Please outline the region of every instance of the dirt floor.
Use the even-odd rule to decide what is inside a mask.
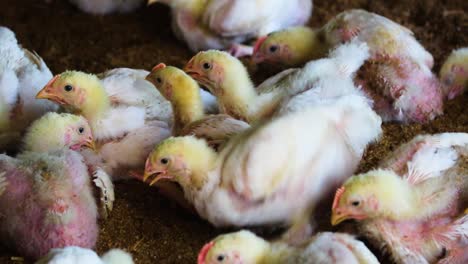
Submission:
[[[63,0],[52,0],[50,4],[46,4],[45,0],[0,0],[0,25],[8,26],[15,31],[19,40],[26,48],[35,50],[41,55],[55,74],[70,69],[74,69],[97,73],[114,67],[128,67],[149,69],[157,63],[163,62],[169,65],[182,66],[191,56],[190,51],[174,37],[171,31],[169,9],[160,5],[155,5],[127,15],[93,16],[82,13]],[[220,232],[216,230],[204,221],[185,213],[170,201],[160,197],[155,190],[137,182],[116,183],[117,199],[110,220],[101,224],[100,238],[97,245],[97,252],[102,253],[111,248],[121,248],[128,251],[134,256],[136,263],[194,263],[198,251],[203,244]],[[320,26],[337,13],[349,8],[363,8],[388,17],[410,28],[426,48],[434,55],[436,62],[435,70],[438,71],[442,61],[452,49],[468,45],[468,4],[467,0],[417,1],[397,0],[393,1],[381,0],[340,0],[336,1],[316,1],[310,26]],[[445,115],[428,124],[422,125],[410,125],[388,124],[384,125],[384,135],[378,143],[370,147],[361,165],[360,170],[369,170],[384,156],[400,144],[418,134],[452,131],[468,132],[468,93],[446,104]],[[16,254],[0,249],[0,263],[18,263],[11,258]]]

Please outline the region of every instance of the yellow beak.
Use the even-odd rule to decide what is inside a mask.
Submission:
[[[41,90],[40,90],[36,96],[36,99],[49,99],[50,97],[50,95],[46,88],[48,87],[45,87]]]
[[[331,222],[332,226],[338,225],[339,224],[344,221],[348,219],[349,218],[345,215],[338,215],[333,212],[331,218]]]
[[[87,140],[86,141],[84,145],[86,147],[94,151],[96,151],[97,150],[94,140],[91,138]]]

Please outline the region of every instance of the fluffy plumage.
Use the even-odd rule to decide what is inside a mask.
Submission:
[[[326,56],[328,50],[333,48],[356,37],[361,41],[368,44],[372,58],[383,56],[398,57],[408,57],[420,66],[426,66],[430,69],[433,64],[433,57],[414,37],[413,33],[405,27],[389,19],[374,13],[359,9],[351,9],[338,14],[320,29],[310,29],[302,27],[294,27],[273,33],[257,42],[257,48],[253,58],[257,62],[283,63],[290,66],[299,66],[308,61]]]
[[[261,36],[280,29],[296,25],[302,25],[306,23],[310,16],[312,11],[312,1],[308,0],[295,0],[289,1],[279,0],[269,1],[263,0],[247,1],[207,0],[149,0],[149,3],[158,2],[164,3],[170,6],[172,11],[172,24],[173,30],[177,36],[187,44],[192,51],[196,52],[201,50],[216,49],[225,49],[229,48],[235,43],[234,49],[243,49],[232,52],[247,55],[252,52],[252,48],[235,44]]]
[[[132,264],[134,263],[131,256],[127,253],[121,250],[117,249],[113,249],[104,254],[101,258],[93,251],[89,249],[72,246],[61,248],[53,249],[45,256],[34,264],[99,264]]]
[[[52,248],[69,246],[73,245],[88,248],[94,247],[98,235],[97,218],[97,208],[92,194],[88,172],[82,157],[79,153],[69,150],[61,150],[53,153],[41,153],[27,152],[12,158],[5,155],[0,155],[0,180],[2,184],[0,199],[0,207],[3,213],[0,217],[0,235],[3,243],[10,247],[25,257],[36,259],[48,253]]]
[[[72,112],[81,114],[89,121],[94,135],[98,144],[98,153],[87,152],[83,153],[89,163],[102,168],[115,179],[125,177],[126,169],[135,169],[143,166],[145,158],[153,146],[170,135],[167,123],[171,116],[170,104],[153,88],[151,84],[143,79],[148,72],[123,68],[104,73],[102,81],[94,75],[75,71],[68,71],[56,76],[38,93],[37,97],[51,100],[60,104]]]
[[[70,114],[50,112],[33,122],[25,134],[23,141],[23,151],[42,153],[57,151],[67,148],[77,151],[85,147],[90,148],[94,151],[95,146],[90,126],[84,117]],[[100,190],[100,217],[106,218],[113,207],[113,203],[115,199],[114,194],[114,187],[108,174],[103,169],[92,164],[86,163],[90,172],[94,185]],[[89,153],[93,153],[90,149]]]
[[[270,116],[277,111],[279,106],[286,104],[292,105],[291,97],[309,90],[314,90],[318,82],[326,79],[333,80],[350,80],[354,73],[363,63],[369,55],[366,45],[357,41],[353,41],[334,50],[330,53],[330,57],[306,64],[303,68],[286,70],[268,79],[255,89],[246,69],[240,61],[226,53],[213,50],[199,53],[192,58],[184,68],[186,72],[212,92],[217,98],[221,112],[249,122],[260,120]],[[294,107],[298,109],[307,105],[310,96],[301,95],[302,104]],[[353,90],[357,89],[349,81],[346,85]],[[331,89],[345,89],[337,85],[332,85]]]
[[[158,64],[146,78],[153,83],[163,96],[171,102],[174,115],[174,122],[172,132],[174,136],[194,135],[197,137],[206,139],[210,144],[216,148],[218,147],[232,136],[248,128],[248,124],[242,121],[234,119],[227,115],[220,114],[216,115],[205,115],[201,94],[201,90],[197,83],[193,79],[180,69],[162,64]]]
[[[290,263],[291,264],[326,264],[330,263],[337,264],[375,264],[379,263],[377,259],[364,244],[350,235],[344,234],[327,232],[319,233],[299,247],[293,247],[279,241],[271,243],[257,236],[249,231],[243,230],[236,232],[219,236],[204,246],[198,257],[198,264],[213,264],[220,263],[232,264],[239,263],[262,264]]]
[[[158,145],[147,160],[145,172],[145,179],[156,173],[152,183],[165,178],[178,182],[183,188],[187,199],[192,202],[200,215],[216,226],[232,226],[263,225],[284,223],[298,225],[296,221],[308,224],[309,214],[322,198],[326,197],[333,188],[353,172],[362,156],[365,145],[379,137],[381,120],[371,109],[363,96],[345,96],[338,99],[297,112],[290,113],[256,126],[230,139],[219,154],[210,148],[205,141],[190,136],[170,138]],[[314,122],[314,126],[310,126],[309,122]]]
[[[52,78],[52,74],[42,59],[35,53],[23,48],[19,45],[14,33],[9,29],[5,27],[0,27],[0,42],[2,43],[0,47],[0,134],[0,151],[4,151],[8,149],[15,150],[20,143],[22,134],[27,127],[37,118],[47,112],[57,110],[57,106],[50,102],[35,99],[36,93]]]
[[[442,66],[440,71],[439,76],[442,82],[444,93],[448,99],[452,99],[458,95],[463,93],[467,89],[468,85],[468,48],[464,47],[456,50],[453,50]]]
[[[375,109],[385,121],[422,122],[427,122],[442,114],[444,97],[439,81],[431,71],[433,63],[432,55],[426,51],[414,37],[410,30],[384,17],[362,10],[354,9],[341,12],[320,29],[312,29],[301,27],[296,27],[273,33],[267,37],[260,40],[256,45],[255,53],[253,57],[257,63],[265,61],[276,65],[281,64],[288,66],[300,66],[313,59],[325,57],[328,51],[340,45],[356,38],[369,46],[370,57],[368,61],[360,71],[355,81],[362,86],[364,91],[375,101]]]
[[[466,171],[468,156],[468,133],[445,133],[443,134],[419,136],[396,150],[395,154],[383,161],[379,170],[374,170],[364,174],[354,176],[346,181],[336,193],[332,209],[332,223],[336,224],[347,219],[355,219],[362,222],[359,226],[360,232],[371,240],[376,246],[386,248],[395,261],[401,263],[422,263],[433,262],[442,256],[444,250],[448,250],[448,256],[453,260],[457,258],[452,254],[467,246],[467,217],[462,215],[466,207]]]
[[[71,3],[75,5],[84,12],[97,15],[103,15],[113,13],[125,13],[130,12],[140,7],[144,4],[146,0],[70,0]]]

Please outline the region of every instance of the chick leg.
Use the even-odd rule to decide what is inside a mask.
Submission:
[[[8,185],[8,182],[6,177],[5,176],[6,172],[2,172],[1,174],[0,172],[0,195],[1,195],[5,192]]]
[[[114,186],[111,179],[108,174],[104,172],[101,168],[97,168],[93,173],[93,181],[96,187],[98,187],[100,191],[100,217],[105,220],[109,215],[113,208],[113,203],[115,199]]]

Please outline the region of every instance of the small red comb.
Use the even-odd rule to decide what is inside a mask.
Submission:
[[[43,87],[46,87],[52,85],[60,76],[60,74],[56,75]]]
[[[158,64],[152,68],[151,72],[152,70],[152,72],[157,70],[165,68],[167,66],[163,63],[160,63]]]
[[[336,208],[338,205],[339,201],[341,197],[345,191],[345,187],[343,186],[339,188],[338,188],[335,194],[334,201],[333,200],[332,210]]]
[[[264,43],[268,36],[261,36],[263,37],[259,37],[254,46],[253,51],[253,55],[257,53],[263,43]]]
[[[197,263],[200,264],[205,264],[206,260],[206,257],[209,251],[214,245],[214,241],[212,241],[204,245],[199,254],[197,259]]]

